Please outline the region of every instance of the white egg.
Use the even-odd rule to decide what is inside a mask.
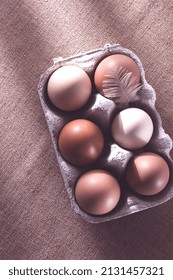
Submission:
[[[127,108],[116,115],[112,123],[112,134],[113,138],[118,145],[125,149],[132,150],[138,149],[144,147],[150,140],[153,134],[153,123],[151,118],[145,111],[138,108]]]

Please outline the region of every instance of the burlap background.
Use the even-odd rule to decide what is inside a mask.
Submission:
[[[118,42],[134,51],[141,59],[145,68],[148,82],[155,88],[157,95],[157,108],[161,115],[166,132],[173,138],[172,118],[173,114],[173,77],[172,73],[173,65],[173,0],[128,0],[124,1],[102,0],[97,1],[89,0],[41,0],[0,0],[0,43],[1,47],[0,58],[0,79],[1,83],[0,98],[1,117],[0,122],[0,259],[173,259],[173,200],[155,208],[114,221],[103,224],[93,225],[86,223],[71,210],[68,196],[64,187],[55,157],[53,148],[40,103],[37,92],[37,86],[39,77],[51,63],[51,59],[58,56],[64,57],[103,46],[106,42],[113,43]]]

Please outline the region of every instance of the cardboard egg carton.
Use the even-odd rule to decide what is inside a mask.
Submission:
[[[53,60],[53,66],[46,70],[40,79],[38,86],[38,92],[54,147],[55,152],[66,190],[67,190],[72,207],[76,213],[80,214],[82,218],[89,222],[94,223],[104,222],[115,219],[156,206],[165,202],[173,197],[173,162],[170,156],[170,151],[172,148],[172,141],[168,134],[166,134],[162,126],[162,122],[160,116],[155,107],[156,95],[155,90],[147,82],[145,78],[145,73],[141,61],[131,50],[124,48],[118,44],[112,45],[106,44],[103,48],[81,53],[77,55],[66,58],[59,57]],[[125,54],[134,60],[140,69],[141,77],[141,83],[142,87],[132,101],[128,103],[118,103],[106,98],[97,92],[94,83],[94,73],[98,63],[106,57],[113,54]],[[97,161],[90,165],[85,167],[77,167],[65,161],[60,152],[57,143],[59,134],[64,125],[73,120],[78,118],[91,120],[100,127],[105,138],[105,147],[103,152]],[[93,169],[104,169],[115,175],[119,182],[121,187],[121,197],[117,206],[110,212],[104,215],[96,216],[88,214],[79,207],[76,201],[74,193],[76,183],[79,177],[86,172]],[[58,68],[67,65],[75,65],[83,69],[90,77],[92,84],[92,93],[88,103],[79,110],[72,112],[65,112],[58,109],[53,106],[48,97],[47,90],[47,84],[50,76]],[[132,157],[143,152],[153,152],[162,156],[166,161],[170,169],[170,178],[168,183],[164,190],[157,194],[152,196],[142,196],[135,193],[128,187],[125,178],[127,164]],[[151,116],[154,126],[154,133],[149,143],[141,149],[130,151],[123,149],[112,140],[110,129],[112,120],[115,115],[122,110],[131,107],[141,108]],[[57,181],[57,192],[59,191]]]

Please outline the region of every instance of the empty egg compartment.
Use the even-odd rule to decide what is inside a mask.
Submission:
[[[102,48],[84,53],[65,59],[62,58],[54,59],[54,65],[51,67],[41,76],[38,87],[38,91],[45,116],[52,139],[56,155],[61,172],[73,209],[87,221],[93,223],[97,223],[107,221],[118,218],[146,209],[153,207],[162,203],[173,197],[172,168],[173,164],[169,154],[172,147],[172,140],[164,131],[160,117],[155,108],[156,95],[154,89],[145,81],[145,74],[141,63],[137,56],[129,50],[124,48],[117,44],[112,46],[107,44],[104,48]],[[96,88],[94,82],[94,74],[97,67],[103,59],[115,54],[124,54],[134,60],[138,66],[140,71],[141,87],[136,95],[132,100],[127,102],[115,102],[101,95]],[[104,138],[104,149],[98,158],[92,164],[81,166],[77,166],[66,161],[60,152],[58,144],[58,138],[64,126],[70,122],[79,119],[83,119],[88,120],[96,124],[102,131]],[[96,169],[104,170],[111,174],[118,180],[121,191],[121,195],[118,204],[108,213],[101,215],[97,215],[89,214],[80,208],[76,200],[75,191],[76,184],[82,175]],[[47,89],[49,79],[53,72],[64,66],[77,66],[85,71],[88,75],[90,79],[92,87],[91,95],[86,103],[80,108],[70,112],[59,109],[53,105],[48,96]],[[144,152],[152,152],[160,155],[165,159],[169,166],[170,172],[170,179],[165,189],[156,195],[146,197],[138,194],[129,188],[126,178],[126,169],[131,159],[135,156]],[[142,148],[134,150],[129,150],[122,147],[113,140],[111,133],[111,126],[113,118],[120,112],[127,108],[140,108],[149,114],[154,124],[154,131],[151,140]]]

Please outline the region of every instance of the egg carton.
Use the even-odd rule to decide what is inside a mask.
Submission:
[[[147,209],[154,207],[167,201],[173,197],[173,162],[170,156],[170,151],[172,148],[172,141],[169,135],[165,133],[160,116],[155,107],[156,95],[155,90],[146,82],[144,69],[140,60],[132,51],[117,44],[112,45],[106,44],[103,48],[99,48],[88,52],[82,52],[78,55],[65,58],[60,57],[53,59],[53,66],[47,69],[40,78],[38,86],[38,92],[53,144],[59,166],[64,182],[65,187],[68,193],[72,207],[76,213],[80,214],[83,219],[91,223],[96,223],[105,222],[125,216]],[[108,56],[114,54],[125,54],[134,60],[140,69],[141,77],[141,88],[133,100],[127,104],[123,103],[116,103],[98,93],[94,85],[94,72],[99,62]],[[57,140],[61,129],[70,121],[78,118],[91,120],[101,128],[105,138],[105,148],[99,160],[88,166],[84,167],[77,167],[65,161],[60,152],[58,147]],[[79,207],[76,201],[74,193],[76,182],[82,174],[93,169],[103,169],[115,175],[120,183],[121,189],[121,197],[117,206],[110,212],[104,215],[98,216],[88,214]],[[89,75],[92,83],[92,94],[87,104],[79,110],[72,112],[64,112],[54,107],[50,101],[47,94],[47,83],[52,73],[58,68],[67,65],[74,65],[80,67]],[[126,167],[130,159],[134,156],[143,152],[154,152],[162,156],[166,161],[170,169],[170,178],[166,188],[156,195],[150,196],[142,196],[135,193],[127,186],[125,178]],[[154,133],[149,143],[144,147],[135,151],[129,151],[122,148],[113,141],[110,134],[110,128],[113,117],[120,111],[129,107],[134,107],[143,109],[151,116],[154,126]]]

